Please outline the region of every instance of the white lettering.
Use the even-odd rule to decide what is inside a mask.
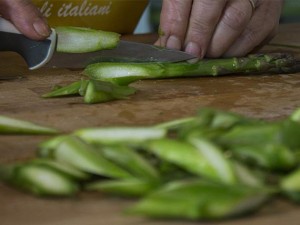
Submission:
[[[49,17],[52,15],[52,11],[51,13],[53,5],[54,4],[49,4],[49,2],[47,1],[45,1],[40,9],[40,11],[44,17],[48,18]]]
[[[59,7],[57,14],[58,17],[64,17],[91,16],[107,15],[111,12],[112,2],[113,1],[110,1],[105,5],[94,4],[88,1],[89,0],[85,0],[80,4],[75,4],[71,3],[67,4],[63,3],[61,7]]]

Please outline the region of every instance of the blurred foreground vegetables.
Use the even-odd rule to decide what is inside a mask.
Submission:
[[[300,174],[299,170],[300,160],[299,156],[300,150],[300,109],[295,110],[289,117],[276,121],[268,121],[250,118],[232,113],[210,108],[202,108],[196,116],[167,122],[148,127],[99,127],[79,129],[68,135],[57,136],[44,142],[39,145],[36,159],[13,165],[0,165],[0,179],[16,187],[40,196],[72,196],[81,191],[97,191],[111,195],[134,198],[139,202],[126,210],[130,214],[139,215],[156,218],[167,218],[196,220],[207,219],[212,220],[217,219],[230,218],[254,212],[278,196],[283,196],[292,201],[300,203]]]

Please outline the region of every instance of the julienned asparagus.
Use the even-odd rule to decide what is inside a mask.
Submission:
[[[196,63],[181,62],[177,63],[132,63],[110,62],[95,63],[90,65],[84,70],[84,74],[93,79],[112,82],[121,85],[127,85],[135,81],[143,79],[156,79],[180,77],[216,76],[228,74],[251,73],[259,73],[287,71],[289,67],[294,66],[295,60],[291,55],[278,53],[274,54],[258,55],[250,55],[247,57],[237,58],[209,59],[201,60]]]

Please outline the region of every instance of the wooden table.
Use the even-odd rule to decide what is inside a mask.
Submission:
[[[133,84],[140,91],[129,99],[94,105],[84,105],[81,97],[74,97],[59,99],[43,99],[39,96],[51,89],[54,85],[67,83],[77,80],[81,77],[81,71],[73,71],[65,69],[42,69],[34,71],[28,71],[23,61],[19,56],[9,53],[0,53],[0,114],[27,120],[57,128],[67,132],[83,127],[119,125],[149,125],[177,118],[194,115],[200,107],[209,106],[237,112],[249,116],[272,120],[284,117],[300,106],[300,73],[276,75],[262,75],[244,76],[240,75],[219,77],[207,77],[188,79],[180,79],[143,81]],[[7,225],[126,225],[143,224],[148,225],[195,224],[184,221],[157,221],[136,217],[130,217],[122,215],[122,210],[131,204],[132,201],[109,197],[93,193],[83,193],[73,199],[42,199],[25,194],[0,183],[0,225]],[[277,200],[256,214],[251,216],[231,221],[213,223],[219,225],[232,224],[230,225],[270,224],[277,225],[281,224],[298,225],[300,218],[300,207],[292,205],[281,200]],[[34,157],[37,144],[49,137],[41,136],[0,136],[0,163],[7,163],[19,161]],[[273,44],[300,45],[300,24],[281,25],[279,35],[273,40]],[[291,51],[300,59],[300,48],[280,47],[273,45],[268,45],[261,51]],[[137,39],[149,42],[153,41],[153,37],[147,36]],[[204,222],[200,224],[211,224]]]

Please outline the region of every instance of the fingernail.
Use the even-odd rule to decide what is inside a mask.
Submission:
[[[175,49],[180,50],[181,48],[181,42],[178,37],[177,37],[173,35],[169,37],[167,41],[166,47],[170,49]]]
[[[40,36],[47,37],[49,36],[51,32],[49,26],[47,24],[43,19],[40,18],[36,20],[33,24],[33,26],[35,30]]]
[[[197,57],[201,57],[201,50],[199,46],[194,42],[189,42],[186,47],[185,49],[185,53],[186,52]]]

